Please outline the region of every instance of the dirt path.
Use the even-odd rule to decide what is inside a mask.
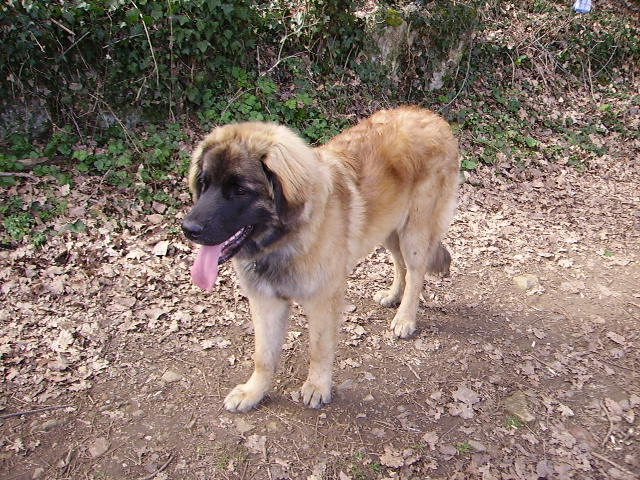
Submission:
[[[356,268],[349,284],[349,300],[353,305],[345,315],[337,360],[334,402],[318,411],[304,408],[295,392],[306,375],[306,329],[304,319],[296,309],[275,388],[256,411],[240,416],[222,410],[222,399],[229,389],[247,377],[251,368],[252,338],[246,299],[240,295],[228,267],[214,293],[204,294],[189,283],[190,246],[176,232],[174,218],[130,209],[130,200],[112,192],[102,198],[96,181],[85,179],[72,194],[75,212],[89,227],[87,235],[57,237],[41,252],[29,246],[1,253],[2,303],[0,339],[2,414],[7,415],[49,406],[70,407],[0,419],[0,479],[117,479],[377,479],[381,478],[576,479],[640,479],[640,244],[640,173],[636,157],[625,155],[602,158],[581,175],[573,167],[556,165],[497,175],[487,171],[467,175],[456,220],[446,241],[455,259],[450,279],[427,279],[417,334],[408,341],[394,340],[386,329],[393,313],[373,303],[371,295],[386,285],[392,272],[388,255],[381,248]],[[187,204],[186,195],[171,192]]]

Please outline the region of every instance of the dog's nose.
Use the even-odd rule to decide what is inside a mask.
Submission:
[[[189,219],[185,219],[182,224],[183,231],[187,237],[191,239],[197,239],[202,232],[204,228],[203,225],[195,221]]]

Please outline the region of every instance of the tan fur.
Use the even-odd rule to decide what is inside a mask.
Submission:
[[[309,319],[310,339],[310,364],[308,377],[301,390],[305,404],[316,407],[330,400],[331,375],[347,275],[357,262],[379,243],[385,245],[392,253],[395,275],[390,291],[377,294],[375,299],[387,307],[401,303],[391,325],[396,336],[406,338],[415,331],[417,305],[426,271],[447,273],[450,256],[440,242],[454,214],[459,170],[457,143],[444,119],[429,111],[413,107],[381,111],[342,133],[323,146],[313,149],[287,128],[267,123],[243,123],[218,128],[206,137],[194,151],[189,180],[191,189],[195,193],[198,174],[207,167],[205,152],[231,151],[239,145],[263,161],[279,178],[288,204],[297,211],[292,231],[267,250],[264,255],[277,254],[287,258],[282,277],[266,279],[252,271],[251,260],[233,258],[242,288],[249,295],[256,337],[255,370],[248,382],[237,386],[225,399],[226,409],[233,411],[247,411],[258,403],[271,385],[285,333],[290,302],[294,300],[302,305]]]

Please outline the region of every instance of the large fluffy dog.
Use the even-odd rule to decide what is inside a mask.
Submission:
[[[249,298],[255,334],[255,369],[248,381],[235,387],[224,400],[229,411],[248,411],[262,399],[272,383],[286,330],[291,301],[299,302],[308,317],[310,344],[309,374],[302,388],[302,399],[313,408],[330,401],[332,372],[347,275],[357,262],[378,244],[383,244],[392,254],[396,274],[390,289],[375,296],[383,306],[400,306],[390,326],[397,337],[407,337],[416,329],[416,311],[426,271],[447,273],[451,257],[440,241],[454,213],[459,169],[457,143],[447,123],[438,115],[420,108],[406,107],[378,112],[318,148],[311,148],[288,128],[268,123],[239,123],[216,128],[194,150],[189,177],[195,205],[182,222],[187,238],[202,245],[191,272],[194,282],[209,291],[216,281],[218,265],[232,258],[241,286]]]

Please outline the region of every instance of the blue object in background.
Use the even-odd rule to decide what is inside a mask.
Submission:
[[[573,6],[573,8],[576,12],[581,13],[587,13],[591,12],[592,4],[591,0],[576,0]]]

